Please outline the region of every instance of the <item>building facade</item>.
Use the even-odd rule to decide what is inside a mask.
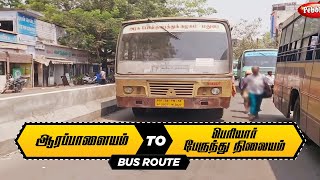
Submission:
[[[6,75],[11,74],[16,78],[20,76],[28,80],[27,87],[42,86],[48,86],[61,85],[62,81],[61,76],[73,76],[89,72],[89,53],[86,51],[76,49],[60,45],[58,39],[66,34],[64,28],[38,19],[44,15],[34,11],[17,9],[3,8],[0,11],[0,89],[2,89],[6,81]]]
[[[0,58],[0,77],[0,89],[3,88],[5,83],[7,74],[12,74],[14,78],[21,77],[28,79],[27,87],[32,87],[33,78],[32,73],[32,62],[33,56],[35,52],[34,46],[36,42],[36,26],[35,19],[42,15],[38,13],[33,11],[24,10],[0,9],[0,53],[2,58]]]
[[[87,51],[83,51],[68,47],[59,45],[58,39],[64,36],[65,32],[63,28],[56,25],[39,20],[37,20],[37,34],[38,40],[35,47],[34,80],[34,86],[50,86],[61,85],[62,81],[61,76],[66,76],[71,77],[89,72],[88,68],[89,60],[89,54]]]
[[[35,86],[50,86],[61,85],[62,81],[61,76],[65,76],[72,77],[79,75],[84,74],[89,72],[89,54],[85,51],[81,51],[76,49],[72,49],[65,46],[48,44],[49,43],[42,43],[36,47],[36,52],[34,68],[35,70]]]
[[[270,34],[271,32],[271,37],[273,40],[277,40],[277,39],[281,33],[281,28],[280,30],[279,25],[287,19],[296,12],[300,5],[295,2],[292,2],[290,3],[275,4],[272,6],[271,21],[271,27]]]

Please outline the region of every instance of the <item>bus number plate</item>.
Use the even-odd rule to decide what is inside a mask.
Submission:
[[[170,107],[183,108],[184,106],[184,100],[178,99],[156,99],[155,102],[155,106],[158,107]]]

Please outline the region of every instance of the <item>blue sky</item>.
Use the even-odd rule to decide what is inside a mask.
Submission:
[[[270,17],[273,3],[274,4],[276,4],[290,2],[297,2],[298,4],[302,4],[308,1],[306,0],[208,0],[208,5],[214,8],[219,12],[210,16],[211,17],[223,18],[229,20],[230,24],[236,23],[240,22],[240,19],[253,20],[257,18],[261,17],[263,22],[263,26],[261,29],[261,33],[270,31]]]

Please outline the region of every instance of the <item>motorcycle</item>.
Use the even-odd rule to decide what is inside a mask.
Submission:
[[[97,76],[91,77],[87,74],[82,78],[84,83],[87,84],[92,84],[97,83]]]
[[[107,84],[111,83],[115,83],[115,79],[113,75],[109,75],[111,76],[107,77],[106,83],[109,83]]]
[[[11,90],[15,93],[21,92],[23,88],[27,81],[27,79],[24,79],[20,77],[16,79],[13,78],[12,75],[8,75],[7,81],[3,90],[2,90],[1,94],[5,93],[7,90]]]

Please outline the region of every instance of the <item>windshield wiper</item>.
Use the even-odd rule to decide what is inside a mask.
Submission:
[[[169,34],[176,39],[180,40],[178,36],[164,28],[165,27],[160,26],[154,21],[150,19],[147,20],[157,25]]]

